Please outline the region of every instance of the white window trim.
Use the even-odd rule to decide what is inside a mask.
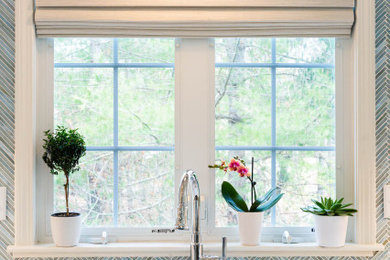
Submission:
[[[67,248],[61,247],[56,247],[51,244],[45,244],[29,246],[13,246],[10,250],[13,254],[13,258],[36,257],[40,257],[44,258],[49,257],[88,257],[92,256],[107,257],[111,257],[115,256],[120,257],[156,257],[189,256],[189,243],[149,242],[134,242],[132,243],[111,243],[107,245],[79,244],[79,246]],[[375,251],[383,250],[383,245],[369,245],[349,244],[340,248],[329,248],[319,247],[314,243],[293,244],[267,243],[263,243],[259,246],[243,246],[236,242],[234,243],[228,242],[227,251],[228,257],[232,257],[253,256],[257,257],[268,256],[289,256],[287,257],[297,256],[372,256]],[[204,250],[207,255],[221,255],[221,243],[212,242],[204,244]]]
[[[181,98],[176,98],[175,105],[175,141],[176,145],[175,150],[175,187],[179,186],[182,173],[187,169],[192,169],[197,173],[201,188],[202,202],[202,220],[206,219],[206,211],[204,198],[209,198],[211,192],[209,183],[212,179],[213,171],[203,167],[214,160],[214,146],[212,142],[214,125],[214,98],[214,63],[213,40],[206,39],[177,39],[175,45],[175,96]],[[53,56],[53,39],[37,39],[37,80],[39,87],[37,88],[36,125],[37,138],[36,143],[37,201],[36,205],[37,211],[37,239],[39,243],[52,241],[50,230],[50,215],[53,211],[53,179],[47,167],[41,159],[43,134],[45,130],[53,128],[53,101],[54,97]],[[100,237],[103,231],[107,231],[110,241],[132,241],[155,240],[182,241],[190,238],[190,231],[181,231],[170,234],[160,234],[152,233],[152,228],[100,227],[84,227],[82,231],[81,241],[88,242],[91,237]],[[171,208],[175,215],[177,209]],[[203,220],[202,229],[206,228]],[[159,228],[174,228],[172,226]]]
[[[343,60],[350,65],[345,67],[347,71],[343,75],[351,75],[343,78],[342,86],[353,88],[353,100],[349,101],[353,107],[344,119],[345,131],[354,137],[354,143],[347,143],[347,148],[353,158],[348,165],[344,165],[344,171],[354,171],[354,190],[348,190],[348,194],[354,194],[355,199],[359,212],[356,217],[356,244],[375,245],[376,227],[376,216],[375,161],[376,157],[375,148],[375,89],[374,30],[375,6],[372,1],[357,1],[356,14],[356,22],[351,39],[344,40],[343,47]],[[37,87],[37,69],[36,56],[39,51],[32,18],[33,10],[33,1],[16,0],[16,56],[15,83],[16,93],[15,111],[16,117],[15,128],[15,247],[11,247],[11,251],[24,246],[35,246],[37,237],[36,230],[36,180],[38,172],[36,170],[36,134],[41,129],[36,129],[36,115],[38,107],[36,103]],[[193,158],[182,158],[180,166],[192,165],[185,162],[190,159],[193,164]],[[205,159],[198,159],[202,166],[209,162]],[[184,145],[181,149],[190,149],[192,144]],[[375,251],[379,248],[373,246],[369,251]],[[320,250],[312,250],[319,252],[311,255],[321,255]],[[352,126],[353,132],[347,131]],[[337,190],[343,187],[338,185]],[[209,155],[211,159],[215,155]],[[338,254],[334,251],[334,256]]]
[[[191,169],[196,172],[200,183],[202,200],[201,205],[201,212],[202,234],[203,241],[215,240],[222,236],[227,236],[230,241],[239,241],[238,229],[234,227],[215,227],[215,171],[204,166],[214,162],[215,148],[214,134],[215,116],[214,106],[215,78],[215,56],[214,39],[200,38],[198,39],[176,39],[175,46],[175,94],[176,133],[175,166],[175,187],[179,186],[179,181],[183,172],[187,169]],[[53,40],[39,38],[37,42],[37,90],[36,124],[37,138],[36,142],[37,192],[37,239],[39,243],[48,243],[52,242],[50,227],[50,216],[53,212],[53,177],[41,158],[44,131],[53,128],[54,120],[53,114],[54,84],[53,69],[54,65],[53,56]],[[102,232],[106,231],[110,242],[155,240],[178,241],[191,237],[189,232],[179,232],[164,234],[152,233],[152,228],[123,227],[108,227],[83,227],[81,234],[81,242],[88,242],[101,236]],[[315,234],[311,231],[312,227],[264,227],[262,231],[262,242],[280,242],[284,231],[288,230],[296,242],[302,243],[315,241]],[[349,189],[353,186],[350,182],[345,182],[344,178],[352,177],[352,171],[345,175],[342,165],[347,154],[343,155],[344,140],[353,141],[351,135],[344,135],[344,138],[338,138],[336,145],[339,184],[342,188],[338,189],[337,197],[345,197],[344,190]],[[348,94],[353,91],[344,89],[341,82],[337,82],[336,88],[338,92],[336,96],[337,105],[336,120],[340,125],[335,126],[339,134],[343,132],[343,111],[348,110],[342,106],[349,103],[344,98],[351,99],[350,95],[342,95],[343,91]],[[336,61],[340,66],[336,67],[337,74],[341,75],[338,70],[342,67],[342,43],[337,43]],[[350,227],[349,242],[354,242],[354,229]],[[353,193],[348,200],[353,202]],[[166,226],[161,228],[174,228]],[[351,227],[353,222],[351,217]]]

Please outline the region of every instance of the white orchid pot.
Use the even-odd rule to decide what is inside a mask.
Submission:
[[[250,246],[254,246],[259,245],[260,241],[261,233],[262,229],[264,212],[237,212],[238,216],[239,230],[240,237],[240,241],[242,245]]]
[[[81,217],[80,213],[70,212],[70,216],[66,216],[66,213],[55,213],[51,215],[51,227],[52,237],[54,242],[56,246],[65,247],[69,247],[76,246],[79,242],[80,238],[81,222]]]
[[[341,247],[345,245],[346,236],[348,223],[348,216],[326,216],[314,215],[315,221],[315,229],[316,239],[319,246],[326,247]]]

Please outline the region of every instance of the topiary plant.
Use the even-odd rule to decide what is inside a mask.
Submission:
[[[316,200],[312,200],[315,205],[314,206],[310,206],[303,208],[300,209],[305,212],[310,213],[317,215],[328,216],[352,216],[354,215],[352,214],[357,212],[357,210],[352,208],[347,208],[352,205],[352,203],[344,204],[342,204],[344,198],[342,198],[338,200],[337,199],[333,201],[331,198],[325,198],[321,197],[321,202],[320,202]]]
[[[68,202],[69,198],[69,175],[79,170],[79,161],[81,157],[85,155],[86,149],[85,142],[82,136],[78,133],[77,129],[68,129],[62,126],[57,126],[54,134],[49,130],[45,131],[44,134],[47,138],[43,140],[44,142],[43,147],[45,151],[42,157],[43,160],[50,169],[50,171],[53,175],[57,175],[61,172],[65,175],[66,181],[64,185],[66,204],[66,216],[69,216],[69,206]]]

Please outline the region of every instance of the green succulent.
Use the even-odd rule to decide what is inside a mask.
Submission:
[[[222,189],[221,189],[223,197],[230,207],[239,212],[262,212],[267,210],[271,208],[282,198],[283,194],[280,193],[280,189],[276,187],[277,188],[270,189],[265,195],[260,198],[257,198],[249,208],[245,201],[230,183],[225,180],[222,184]]]
[[[357,212],[357,210],[352,208],[347,208],[352,205],[352,203],[344,204],[342,204],[344,198],[333,200],[330,198],[325,198],[321,197],[321,202],[316,200],[312,200],[315,205],[313,206],[309,206],[300,209],[304,212],[311,213],[316,215],[329,216],[352,216],[354,215],[352,214]]]

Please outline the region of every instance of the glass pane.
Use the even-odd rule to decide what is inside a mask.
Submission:
[[[140,146],[144,145],[157,146],[174,146],[174,70],[165,68],[146,68],[137,69],[119,69],[119,145],[131,145]]]
[[[70,211],[81,213],[84,226],[105,226],[113,224],[113,152],[93,152],[89,151],[80,161],[80,170],[70,175],[70,188],[69,203]],[[63,186],[65,182],[65,178],[62,174],[54,177],[55,184],[54,193],[55,202],[54,207],[55,212],[62,212],[66,211],[65,202],[65,194]]]
[[[112,69],[92,68],[57,68],[55,71],[54,86],[55,84],[54,99],[54,125],[62,125],[72,128],[78,128],[85,138],[87,146],[108,146],[113,145],[113,77]]]
[[[174,211],[175,207],[174,190],[174,152],[119,152],[119,226],[125,226],[148,227],[172,227],[174,224]]]
[[[276,77],[277,81],[277,113],[276,118],[277,138],[277,144],[281,146],[335,146],[335,94],[334,69],[307,69],[285,68],[283,69],[277,69],[277,73]]]
[[[95,38],[91,39],[85,38],[55,38],[54,41],[55,45],[54,52],[54,59],[55,63],[109,63],[113,62],[113,40],[107,38],[99,39]]]
[[[118,40],[119,55],[119,62],[124,63],[174,63],[174,56],[175,40],[166,38],[127,38]]]
[[[291,151],[279,151],[277,154],[277,164],[276,168],[277,174],[277,185],[281,187],[282,191],[285,195],[276,206],[276,226],[310,226],[314,224],[312,216],[301,211],[300,208],[307,206],[312,204],[311,199],[319,199],[320,196],[330,196],[334,198],[336,194],[335,159],[335,152]]]
[[[223,198],[221,192],[221,185],[223,181],[229,181],[243,197],[247,204],[250,205],[251,196],[250,193],[250,182],[246,177],[241,178],[236,172],[226,173],[220,170],[216,170],[215,193],[216,198],[215,205],[216,210],[215,214],[216,226],[218,227],[237,226],[238,220],[237,213],[231,208],[227,204]],[[221,159],[228,160],[234,156],[238,156],[246,161],[247,166],[251,167],[250,163],[253,155],[255,163],[254,174],[254,180],[257,183],[256,188],[258,196],[261,196],[271,188],[271,152],[267,151],[216,151],[216,158]],[[267,226],[271,225],[270,211],[266,211],[264,217],[264,225]]]
[[[215,140],[217,146],[236,145],[255,145],[259,146],[264,145],[269,145],[271,141],[271,82],[270,69],[254,68],[216,68],[216,82],[215,111],[216,115],[215,130]]]
[[[235,62],[250,63],[267,63],[271,62],[271,39],[261,38],[215,38],[215,49],[216,63],[231,63]]]
[[[334,64],[335,58],[335,42],[334,38],[276,38],[276,62],[285,63],[317,63]]]

